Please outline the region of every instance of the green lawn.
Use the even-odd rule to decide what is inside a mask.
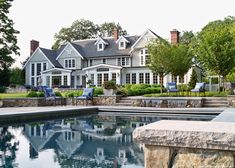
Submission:
[[[27,93],[0,93],[0,98],[15,98],[26,97]]]

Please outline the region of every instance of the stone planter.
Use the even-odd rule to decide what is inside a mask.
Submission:
[[[110,89],[103,89],[104,94],[105,96],[109,96],[116,95],[117,91],[118,90]]]

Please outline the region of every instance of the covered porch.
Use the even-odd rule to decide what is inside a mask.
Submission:
[[[59,68],[53,68],[42,72],[41,77],[42,80],[40,81],[42,82],[41,85],[45,85],[50,87],[52,88],[64,86],[71,86],[71,70],[67,70]]]
[[[85,72],[87,79],[86,77],[86,82],[91,82],[89,83],[98,87],[101,87],[105,81],[107,81],[112,80],[116,82],[116,84],[120,85],[121,83],[121,71],[122,67],[120,66],[111,65],[103,64],[100,64],[96,65],[89,67],[83,69]]]

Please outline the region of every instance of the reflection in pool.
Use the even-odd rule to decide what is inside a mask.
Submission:
[[[162,119],[158,117],[128,116],[108,115],[96,115],[92,116],[60,119],[40,122],[28,123],[18,126],[0,127],[0,167],[39,168],[57,168],[61,167],[72,168],[116,168],[123,167],[130,168],[144,167],[143,154],[143,148],[141,144],[135,144],[132,139],[132,133],[135,128]]]

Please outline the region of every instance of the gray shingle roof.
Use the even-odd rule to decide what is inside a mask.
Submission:
[[[58,52],[54,50],[51,50],[43,48],[40,47],[41,50],[50,61],[56,68],[63,68],[61,65],[56,59]]]
[[[120,50],[118,48],[118,44],[116,44],[116,40],[113,38],[104,38],[105,41],[107,41],[108,45],[106,45],[103,51],[97,51],[97,46],[95,45],[96,39],[82,40],[76,41],[71,44],[78,50],[78,52],[83,56],[87,58],[97,57],[106,56],[117,56],[126,55],[130,55],[131,46],[135,43],[140,36],[126,36],[125,38],[129,41],[131,42],[129,44],[128,42],[126,49]]]

